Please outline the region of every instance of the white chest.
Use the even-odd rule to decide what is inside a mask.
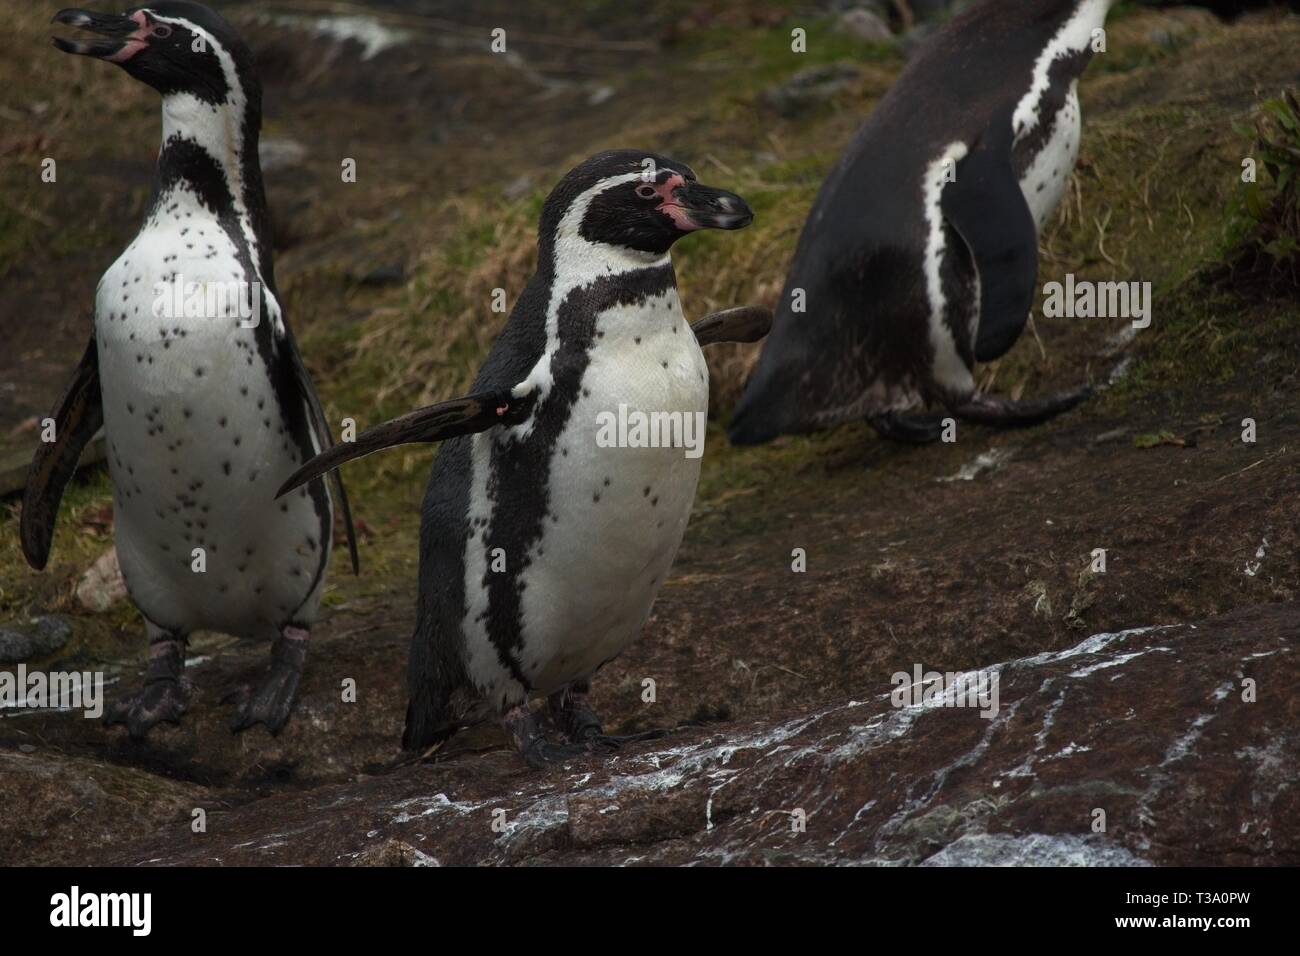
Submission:
[[[1040,234],[1061,201],[1077,160],[1081,133],[1081,116],[1076,81],[1071,86],[1062,106],[1055,116],[1047,119],[1051,124],[1051,134],[1024,172],[1020,180],[1020,186]]]
[[[306,492],[275,503],[274,490],[302,458],[301,442],[282,413],[252,322],[269,323],[235,298],[249,284],[232,242],[216,222],[193,210],[166,214],[160,220],[142,232],[102,278],[97,295],[95,325],[115,509],[115,530],[119,559],[133,599],[150,621],[182,631],[205,628],[243,635],[268,635],[288,620],[307,624],[314,617],[322,564],[329,547],[329,523]]]
[[[685,320],[674,289],[639,306],[610,309],[597,318],[597,336],[578,396],[549,467],[549,516],[523,570],[521,669],[538,693],[549,693],[590,674],[617,654],[637,635],[669,570],[689,520],[699,474],[708,402],[708,371],[699,345]],[[490,694],[505,676],[491,653],[477,654],[470,639],[471,675]],[[478,436],[475,482],[482,480],[488,437]],[[471,558],[468,584],[478,587],[472,571],[484,561]]]

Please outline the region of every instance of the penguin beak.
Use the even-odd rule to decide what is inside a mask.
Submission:
[[[694,181],[685,181],[673,191],[673,204],[679,208],[673,217],[680,229],[687,230],[710,228],[733,230],[747,226],[753,221],[753,212],[746,202],[734,193],[704,185]]]
[[[54,46],[63,52],[94,57],[121,64],[146,46],[145,34],[148,29],[142,12],[132,17],[99,13],[80,9],[68,8],[57,13],[51,21],[84,30],[107,38],[98,40],[70,40],[59,37],[52,38]]]

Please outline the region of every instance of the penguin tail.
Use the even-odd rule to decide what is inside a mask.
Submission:
[[[429,702],[413,698],[408,704],[402,739],[402,748],[407,751],[422,751],[441,743],[452,736],[456,729],[456,725],[435,717],[436,709],[429,706]]]
[[[440,743],[450,737],[458,727],[451,708],[451,688],[460,684],[446,679],[448,675],[437,654],[432,626],[421,620],[417,625],[413,638],[408,667],[408,704],[402,739],[402,748],[409,751],[421,751]]]

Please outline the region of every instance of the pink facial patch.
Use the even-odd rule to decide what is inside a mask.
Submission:
[[[685,178],[679,174],[672,174],[667,180],[654,186],[654,190],[661,197],[661,203],[656,208],[670,217],[680,231],[691,231],[701,228],[698,224],[692,220],[685,208],[677,201],[673,192],[685,184]]]
[[[103,58],[110,62],[121,64],[128,60],[147,46],[147,37],[151,29],[143,11],[138,11],[130,17],[139,25],[138,29],[127,38],[121,50],[108,57]]]

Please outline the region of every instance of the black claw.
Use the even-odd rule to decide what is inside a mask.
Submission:
[[[868,422],[882,438],[898,442],[912,444],[929,444],[937,441],[942,437],[944,416],[936,414],[908,416],[895,412],[887,412],[869,416]]]
[[[287,724],[295,701],[302,670],[284,662],[276,662],[256,690],[250,693],[244,688],[245,698],[230,725],[232,732],[241,732],[259,723],[264,724],[273,735],[277,735]]]
[[[190,688],[187,682],[171,678],[160,678],[149,681],[139,692],[122,698],[109,707],[103,718],[106,725],[125,724],[132,739],[141,741],[158,722],[177,724],[188,708],[190,700]]]
[[[542,737],[537,737],[521,751],[526,762],[532,769],[543,769],[554,764],[579,757],[590,756],[591,750],[588,746],[580,744],[559,744],[548,741]]]

